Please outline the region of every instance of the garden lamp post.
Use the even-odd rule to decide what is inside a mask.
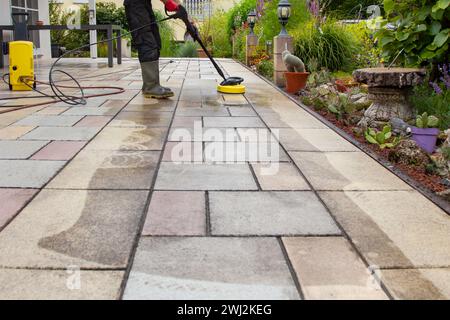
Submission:
[[[256,23],[256,12],[257,11],[253,10],[249,12],[247,19],[248,24],[250,28],[250,35],[254,35],[254,27]]]
[[[279,19],[280,24],[282,25],[282,29],[280,33],[280,36],[287,36],[288,34],[286,28],[286,26],[291,15],[291,5],[288,0],[280,0],[278,6],[277,14]]]

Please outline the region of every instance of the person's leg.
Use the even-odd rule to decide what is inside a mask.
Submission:
[[[159,59],[161,43],[159,37],[159,32],[156,24],[150,24],[155,21],[150,2],[147,0],[131,0],[125,6],[126,15],[131,30],[145,26],[144,28],[132,33],[133,43],[138,51],[138,55],[141,66],[143,81],[143,93],[146,97],[155,98],[166,98],[174,95],[170,89],[166,89],[160,86],[159,71]],[[157,37],[154,36],[158,33]]]

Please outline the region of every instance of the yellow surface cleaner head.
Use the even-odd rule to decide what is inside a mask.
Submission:
[[[219,85],[217,88],[218,92],[222,93],[233,94],[244,94],[246,89],[244,85],[238,84],[240,85]]]
[[[244,80],[243,78],[237,77],[230,77],[225,79],[225,76],[224,78],[225,80],[221,83],[220,84],[217,89],[219,93],[237,94],[241,94],[245,93],[245,86],[241,84]]]

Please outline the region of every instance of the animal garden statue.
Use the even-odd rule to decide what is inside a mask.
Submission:
[[[302,72],[302,73],[306,72],[305,65],[301,59],[296,56],[292,54],[287,50],[285,50],[282,54],[283,61],[286,67],[289,72]]]

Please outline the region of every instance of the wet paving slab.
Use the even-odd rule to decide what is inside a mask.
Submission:
[[[84,106],[68,106],[62,102],[0,115],[0,155],[7,157],[0,160],[0,298],[131,299],[450,299],[449,216],[435,205],[278,90],[236,62],[224,59],[217,60],[227,74],[244,76],[247,89],[246,95],[223,95],[216,91],[218,76],[210,63],[202,59],[161,59],[161,80],[175,91],[175,98],[164,100],[146,99],[139,93],[142,78],[137,60],[125,59],[114,75],[103,76],[106,64],[83,59],[66,59],[62,62],[88,86],[121,85],[127,91],[119,95],[89,99]],[[79,270],[81,275],[82,290],[71,290],[70,275]],[[249,146],[269,146],[268,159]]]

